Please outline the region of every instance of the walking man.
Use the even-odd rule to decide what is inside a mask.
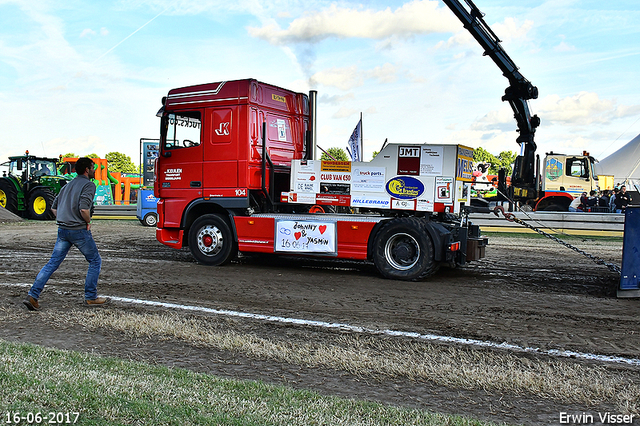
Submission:
[[[109,299],[102,297],[97,297],[97,283],[101,268],[101,259],[90,230],[91,210],[96,189],[95,184],[90,180],[95,176],[94,163],[90,158],[82,157],[76,163],[76,169],[77,177],[64,186],[52,204],[52,211],[56,217],[58,228],[57,239],[50,260],[39,272],[23,303],[30,311],[39,310],[39,296],[48,280],[57,269],[65,258],[72,245],[77,247],[89,263],[85,284],[85,297],[84,304],[90,306],[97,306],[104,305]]]

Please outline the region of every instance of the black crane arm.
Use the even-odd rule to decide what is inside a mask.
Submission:
[[[538,98],[538,89],[519,72],[518,68],[500,44],[500,40],[483,19],[484,14],[476,7],[472,0],[463,0],[469,6],[469,11],[458,0],[443,0],[471,34],[484,49],[484,55],[489,56],[500,69],[509,82],[502,100],[508,101],[513,111],[517,124],[519,135],[516,141],[521,147],[521,155],[517,157],[512,178],[512,184],[516,189],[516,197],[524,199],[536,198],[538,190],[536,182],[535,152],[537,147],[534,141],[535,129],[540,125],[540,120],[537,115],[531,116],[527,100]]]

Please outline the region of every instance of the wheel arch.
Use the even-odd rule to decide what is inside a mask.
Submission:
[[[566,193],[555,193],[546,195],[537,202],[535,208],[536,211],[540,211],[552,205],[557,205],[563,207],[567,212],[570,205],[574,198],[570,194]]]
[[[207,200],[199,199],[201,200],[195,200],[191,203],[185,209],[182,220],[181,228],[184,230],[183,237],[183,246],[189,246],[189,231],[194,222],[200,217],[207,214],[218,214],[224,218],[231,229],[234,239],[237,240],[237,233],[233,217],[234,215],[231,210],[222,206],[221,204]]]

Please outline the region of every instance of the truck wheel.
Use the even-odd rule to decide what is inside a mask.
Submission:
[[[18,215],[17,198],[17,192],[13,184],[7,179],[2,179],[0,182],[0,206],[13,213]]]
[[[208,214],[197,219],[192,225],[189,231],[188,238],[190,251],[194,257],[199,263],[213,266],[222,265],[229,262],[237,253],[237,247],[228,223],[220,215],[214,214]]]
[[[143,224],[146,226],[151,227],[155,227],[157,223],[157,214],[153,212],[149,212],[144,216],[143,220]]]
[[[387,278],[393,279],[417,281],[433,274],[439,269],[439,265],[434,259],[434,250],[432,241],[420,218],[399,218],[390,221],[382,227],[375,238],[373,256],[374,263],[381,274]]]
[[[46,188],[39,188],[34,190],[29,195],[28,200],[28,211],[31,218],[38,220],[48,220],[54,217],[51,207],[55,198],[55,194],[50,190]]]

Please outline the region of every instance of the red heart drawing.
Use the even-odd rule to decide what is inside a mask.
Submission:
[[[325,225],[320,225],[319,228],[318,228],[321,234],[324,234],[325,230],[326,232],[327,226]]]
[[[294,236],[297,241],[301,236],[301,232],[296,232],[295,234],[294,232]]]
[[[312,175],[309,179],[311,181],[315,181],[316,177],[315,179],[315,176]]]

